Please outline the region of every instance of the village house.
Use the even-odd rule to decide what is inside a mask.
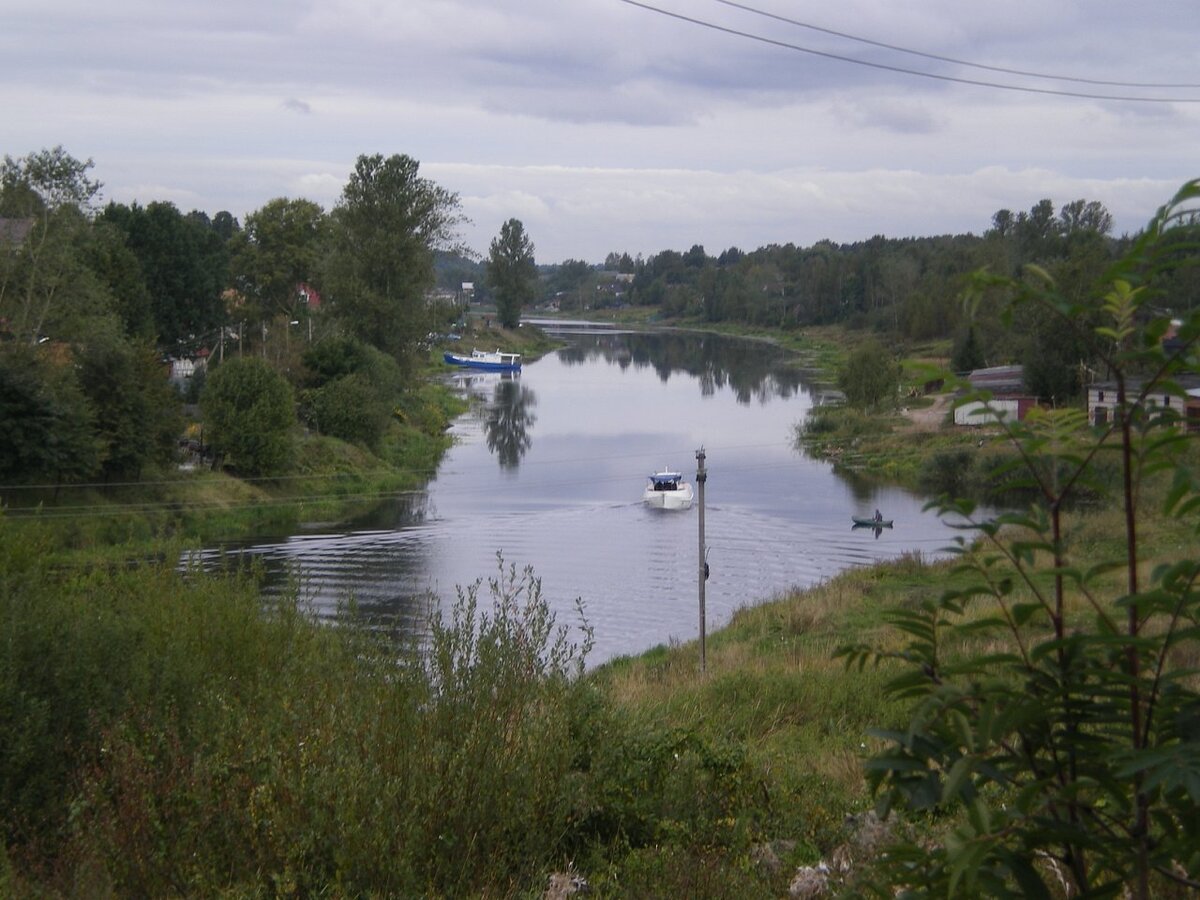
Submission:
[[[955,410],[955,424],[961,426],[974,426],[995,424],[1003,420],[1022,420],[1037,403],[1037,398],[1028,393],[1024,385],[1023,369],[1022,365],[1005,365],[974,370],[967,377],[973,391],[986,390],[992,393],[992,399],[986,403],[977,401],[962,405]]]
[[[1184,392],[1183,396],[1163,390],[1157,392],[1152,385],[1147,391],[1145,381],[1134,379],[1126,382],[1127,399],[1131,402],[1140,396],[1144,397],[1144,404],[1150,410],[1172,411],[1180,416],[1181,426],[1191,433],[1200,432],[1200,378],[1186,377],[1177,379],[1177,383]],[[1088,422],[1096,426],[1104,426],[1113,421],[1116,407],[1118,386],[1114,380],[1090,385],[1088,389],[1087,408]]]

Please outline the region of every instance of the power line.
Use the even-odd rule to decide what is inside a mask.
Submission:
[[[815,49],[743,31],[657,7],[637,0],[619,0],[619,2],[716,31],[781,48],[866,67],[945,82],[1024,93],[1110,101],[1153,103],[1200,103],[1200,98],[1186,98],[1114,95],[1016,85],[965,78],[928,72],[854,58]]]
[[[1050,74],[973,62],[899,46],[793,19],[730,0],[713,0],[713,2],[771,19],[837,37],[885,49],[929,59],[984,70],[1046,80],[1054,80],[1113,87],[1183,89],[1190,88],[1200,88],[1200,83],[1175,83],[1131,82],[1095,79],[1064,75]]]

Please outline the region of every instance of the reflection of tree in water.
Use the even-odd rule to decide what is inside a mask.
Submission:
[[[485,431],[488,448],[495,453],[502,468],[517,468],[521,458],[533,443],[528,431],[537,419],[531,411],[536,404],[536,398],[533,392],[516,380],[500,380],[496,385],[491,404],[487,408]]]
[[[801,371],[780,364],[785,361],[784,351],[767,343],[687,332],[653,332],[592,335],[580,336],[577,341],[559,351],[559,358],[567,365],[579,364],[598,357],[623,368],[631,366],[638,368],[652,367],[664,383],[675,373],[685,373],[698,379],[703,396],[710,396],[728,386],[740,404],[748,404],[753,398],[763,403],[775,397],[786,398],[798,392],[804,382]]]

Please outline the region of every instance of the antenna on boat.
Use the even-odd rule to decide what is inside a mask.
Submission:
[[[708,573],[707,569],[705,539],[704,498],[706,480],[705,461],[706,456],[703,445],[696,451],[697,469],[696,477],[698,502],[699,554],[698,581],[699,589],[699,630],[700,668],[702,673],[706,673],[706,633],[705,610],[705,584]]]

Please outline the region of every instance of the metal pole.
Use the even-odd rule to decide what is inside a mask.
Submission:
[[[702,673],[706,672],[706,630],[705,597],[706,567],[704,514],[705,510],[704,497],[707,474],[705,470],[705,453],[702,446],[696,453],[697,466],[697,483],[699,518],[699,553],[698,557],[700,669]]]

